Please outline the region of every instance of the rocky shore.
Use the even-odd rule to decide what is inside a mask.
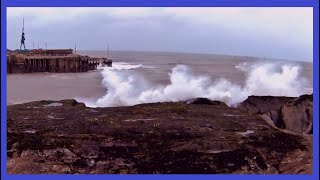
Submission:
[[[148,174],[152,173],[167,174],[193,173],[254,174],[312,174],[312,95],[304,95],[299,97],[252,96],[240,104],[237,108],[229,107],[222,102],[201,98],[193,99],[183,102],[175,102],[144,104],[127,107],[90,108],[74,100],[50,101],[40,101],[8,106],[7,133],[7,173],[12,174],[111,174],[117,173],[128,174]]]

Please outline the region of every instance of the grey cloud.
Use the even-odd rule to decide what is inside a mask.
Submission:
[[[243,29],[235,27],[231,28],[222,24],[211,24],[210,26],[195,22],[188,21],[188,19],[166,14],[164,15],[154,15],[129,18],[109,15],[85,14],[80,15],[75,19],[69,19],[51,22],[40,22],[39,17],[29,14],[25,15],[26,37],[27,46],[32,49],[32,43],[39,44],[42,48],[47,41],[49,48],[73,48],[75,43],[77,43],[77,48],[84,50],[104,50],[108,42],[112,50],[131,50],[154,51],[169,51],[201,53],[226,54],[291,59],[308,61],[312,61],[312,44],[308,44],[309,41],[301,42],[294,38],[290,38],[290,33],[285,37],[278,37],[273,32],[267,33],[264,31],[243,31]],[[21,15],[7,18],[7,42],[8,48],[15,49],[20,40],[21,28]]]

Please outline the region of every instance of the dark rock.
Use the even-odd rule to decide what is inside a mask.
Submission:
[[[301,174],[312,173],[312,138],[305,135],[296,135],[285,132],[271,126],[260,116],[229,107],[222,103],[216,103],[209,105],[212,101],[202,100],[193,104],[187,104],[183,102],[144,104],[129,107],[91,108],[77,105],[74,101],[55,101],[45,102],[41,101],[23,104],[8,106],[7,110],[7,139],[8,155],[7,168],[9,174],[68,174],[106,174],[110,173],[171,174],[189,173],[212,174],[239,174],[243,173],[256,174],[287,174],[296,173]],[[48,107],[42,105],[52,103],[62,103],[62,106]]]
[[[68,149],[66,148],[58,148],[56,149],[49,149],[43,150],[43,156],[48,160],[57,161],[67,163],[73,163],[77,161],[78,159],[76,155]]]
[[[224,102],[218,101],[214,101],[207,98],[195,98],[191,99],[184,101],[188,104],[206,105],[211,105],[222,106],[226,106],[227,108],[227,106]]]
[[[66,99],[68,100],[64,100],[58,101],[64,104],[62,105],[69,106],[80,106],[85,107],[85,104],[84,103],[80,103],[78,102],[74,99]]]
[[[303,133],[312,134],[312,123],[313,115],[312,117],[313,109],[313,100],[312,95],[303,95],[299,97],[283,97],[261,96],[252,96],[248,97],[248,99],[243,102],[239,104],[238,109],[246,111],[250,113],[263,114],[267,115],[274,123],[278,128],[284,128],[292,131],[298,133],[302,134]]]
[[[312,134],[313,118],[313,100],[312,95],[303,95],[305,96],[300,96],[300,97],[287,102],[283,105],[281,109],[282,117],[284,124],[285,128],[295,132],[301,133]]]
[[[294,99],[294,97],[285,97],[265,96],[249,96],[245,101],[239,104],[237,108],[246,111],[250,113],[265,114],[270,117],[270,118],[278,128],[284,128],[284,126],[283,122],[281,118],[281,109],[282,105],[286,103],[288,101]]]

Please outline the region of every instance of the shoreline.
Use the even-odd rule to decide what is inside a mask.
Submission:
[[[35,102],[42,101],[62,101],[68,99],[73,99],[77,101],[76,99],[74,98],[58,98],[56,99],[43,99],[27,101],[19,103],[12,103],[8,104],[7,102],[7,107],[10,106],[17,105],[21,105]],[[283,96],[265,95],[250,95],[247,99],[250,97],[263,97],[280,98],[297,98],[301,96],[310,95],[308,96],[313,96],[313,92],[309,93],[306,93],[302,94],[299,96]],[[112,107],[129,107],[133,106],[146,104],[161,103],[170,103],[183,102],[181,101],[163,101],[159,102],[141,103],[132,105],[114,106],[109,106]],[[87,106],[85,107],[92,108],[94,107]],[[83,103],[85,102],[78,101],[79,103]],[[245,101],[238,103],[239,104],[243,103]],[[104,107],[103,108],[108,108],[108,106]],[[230,107],[235,107],[233,106],[227,106]],[[97,108],[101,108],[102,107],[95,107]],[[184,100],[187,101],[188,101],[188,99]],[[194,98],[189,98],[192,99]],[[194,99],[196,99],[195,97]],[[208,99],[207,97],[206,99]]]
[[[312,118],[307,114],[312,112],[312,95],[303,95],[297,98],[291,97],[251,96],[236,108],[228,107],[225,103],[204,98],[197,98],[179,102],[172,102],[152,103],[123,107],[90,108],[75,100],[47,101],[37,101],[23,104],[8,106],[8,174],[15,174],[43,173],[50,174],[192,174],[308,174],[312,173]],[[284,115],[282,119],[274,113],[279,111]],[[278,127],[281,120],[285,124],[285,128]],[[301,121],[300,117],[308,118]],[[293,111],[298,113],[291,115]],[[302,122],[307,123],[299,126]]]

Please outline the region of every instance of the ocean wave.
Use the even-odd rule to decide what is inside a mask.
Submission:
[[[300,72],[301,68],[299,65],[291,64],[267,63],[245,64],[241,64],[236,67],[246,72],[247,76],[246,81],[244,86],[232,83],[226,79],[222,78],[213,80],[207,76],[197,76],[193,75],[188,66],[182,65],[175,66],[169,74],[170,84],[163,86],[150,86],[144,77],[140,76],[133,72],[121,71],[120,70],[134,69],[141,68],[142,64],[115,63],[113,67],[103,68],[101,72],[103,78],[102,85],[106,87],[107,91],[105,95],[94,102],[85,102],[87,106],[94,107],[122,106],[156,102],[179,101],[197,97],[203,97],[221,101],[233,106],[245,100],[248,96],[253,95],[291,96],[298,96],[304,93],[305,88],[308,83],[306,79],[302,77]]]

